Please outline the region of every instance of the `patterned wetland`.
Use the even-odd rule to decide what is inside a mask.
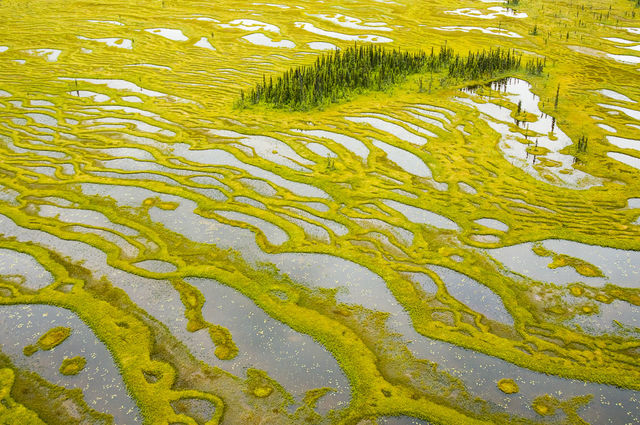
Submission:
[[[23,424],[303,424],[339,425],[559,424],[640,424],[640,7],[633,0],[557,1],[336,0],[276,2],[146,0],[124,1],[3,0],[0,9],[0,422]],[[308,110],[239,101],[255,87],[355,45],[411,52],[451,50],[461,56],[495,47],[517,59],[545,64],[542,73],[514,67],[469,80],[442,69],[425,69],[377,90],[359,89]]]

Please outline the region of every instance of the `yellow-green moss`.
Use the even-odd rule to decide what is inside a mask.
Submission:
[[[3,400],[9,397],[11,390],[13,386],[14,378],[13,370],[6,368],[3,369],[0,369],[0,399]]]
[[[273,390],[273,388],[269,387],[257,387],[253,389],[252,393],[257,397],[262,398],[267,397],[272,394]]]
[[[215,356],[222,360],[228,360],[233,359],[237,354],[239,350],[231,338],[230,334],[227,329],[219,326],[210,325],[209,329],[209,333],[214,344],[216,344],[215,352]]]
[[[640,226],[636,226],[637,212],[624,209],[624,201],[640,190],[636,171],[606,156],[611,147],[597,139],[605,137],[588,116],[602,113],[594,100],[594,90],[606,87],[638,97],[639,89],[627,83],[635,70],[570,48],[606,38],[614,25],[638,26],[638,20],[625,15],[629,2],[595,0],[584,13],[568,3],[532,0],[519,5],[531,18],[502,22],[505,27],[526,36],[535,19],[542,35],[571,32],[571,40],[527,36],[522,39],[490,38],[503,46],[531,51],[548,59],[548,76],[528,79],[544,113],[552,114],[563,131],[574,141],[584,132],[595,133],[585,153],[570,147],[564,152],[576,155],[575,168],[603,178],[603,185],[578,191],[561,187],[544,169],[560,165],[543,157],[534,165],[549,183],[540,181],[505,161],[498,146],[499,138],[474,110],[450,99],[462,95],[452,81],[441,81],[438,75],[420,92],[417,76],[391,93],[355,97],[351,103],[329,107],[313,116],[272,110],[232,111],[229,106],[239,88],[252,85],[260,74],[309,63],[305,32],[290,25],[290,12],[265,13],[264,19],[286,29],[288,38],[305,40],[292,50],[265,56],[265,49],[239,42],[237,30],[218,30],[214,43],[220,43],[213,59],[186,43],[179,49],[156,48],[155,36],[129,30],[137,15],[144,15],[150,26],[163,27],[171,16],[202,15],[202,7],[172,1],[119,5],[122,35],[135,39],[135,50],[114,54],[114,48],[91,42],[91,56],[68,48],[77,35],[64,23],[86,21],[86,10],[73,1],[66,4],[2,2],[0,20],[12,23],[1,37],[10,49],[2,54],[8,66],[3,87],[25,103],[46,91],[62,112],[55,111],[60,119],[95,102],[66,94],[75,86],[72,80],[53,86],[42,81],[42,75],[90,75],[94,78],[125,78],[156,91],[174,90],[176,75],[185,80],[178,92],[198,105],[142,96],[141,106],[166,121],[135,114],[136,119],[174,131],[179,139],[196,149],[221,148],[247,163],[295,182],[312,184],[330,193],[330,199],[313,199],[329,208],[321,213],[303,203],[310,200],[278,186],[273,197],[250,190],[240,180],[256,177],[241,168],[178,164],[167,150],[92,131],[83,123],[67,125],[70,133],[90,136],[92,148],[127,147],[145,150],[165,169],[180,167],[185,175],[149,171],[177,183],[133,179],[131,173],[102,177],[108,154],[83,152],[55,128],[55,142],[38,144],[38,149],[65,153],[66,158],[45,160],[15,128],[11,142],[25,153],[0,145],[3,162],[0,184],[21,194],[15,205],[2,204],[2,214],[20,226],[88,244],[106,253],[108,265],[155,280],[163,276],[134,268],[115,244],[96,235],[74,232],[54,219],[38,217],[33,211],[44,196],[63,197],[79,208],[98,211],[139,233],[140,239],[114,232],[146,255],[178,265],[175,277],[199,276],[213,278],[245,294],[269,315],[312,337],[332,352],[352,384],[353,403],[331,422],[356,424],[361,418],[406,413],[438,423],[498,422],[492,415],[471,418],[465,406],[450,406],[419,395],[411,383],[387,377],[390,360],[354,323],[360,310],[336,304],[322,309],[292,284],[283,298],[261,279],[229,261],[212,245],[190,243],[151,223],[146,213],[156,207],[170,211],[178,204],[163,202],[159,196],[144,200],[140,209],[119,208],[112,200],[82,195],[77,184],[103,183],[142,187],[196,202],[199,215],[218,218],[213,211],[229,208],[254,215],[282,227],[290,238],[282,247],[272,246],[254,226],[259,247],[270,253],[291,252],[327,254],[354,261],[381,275],[419,333],[544,373],[637,389],[640,381],[638,358],[624,349],[635,341],[607,335],[596,337],[557,325],[558,316],[548,320],[542,290],[556,301],[567,292],[539,282],[520,283],[468,247],[505,246],[548,239],[563,239],[624,249],[640,249]],[[34,254],[38,261],[53,270],[58,288],[74,283],[70,294],[52,288],[35,293],[2,278],[1,303],[49,303],[74,310],[110,349],[147,423],[181,422],[168,403],[193,394],[173,386],[176,373],[169,363],[153,360],[151,328],[125,310],[106,302],[127,298],[119,291],[87,292],[84,278],[67,279],[71,266],[57,264],[36,245],[3,239],[3,246]],[[437,134],[422,148],[362,125],[344,124],[344,117],[379,111],[407,122],[408,131],[425,124],[404,112],[410,104],[426,104],[452,110],[447,122],[439,120],[448,130],[428,127]],[[424,268],[427,263],[451,268],[479,281],[499,296],[515,322],[513,327],[489,321],[450,296],[441,280]],[[461,37],[414,24],[426,11],[418,1],[385,12],[394,23],[412,31],[393,31],[394,47],[425,48],[449,42],[455,49],[484,48],[489,36],[471,32]],[[278,138],[311,162],[308,173],[293,171],[237,149],[238,142],[212,136],[200,127],[205,126]],[[238,351],[229,332],[201,318],[203,298],[187,284],[175,285],[185,307],[188,331],[208,330],[219,358],[230,359]],[[347,132],[372,151],[364,162],[335,142],[322,141],[339,155],[329,163],[289,133],[293,128]],[[413,153],[432,169],[434,180],[448,186],[446,191],[433,189],[433,181],[405,174],[370,142],[373,137]],[[383,205],[382,199],[400,200],[451,218],[462,230],[443,231],[414,223]],[[213,200],[196,191],[205,187],[190,180],[188,174],[202,174],[213,171],[226,186],[221,192],[248,197],[266,205],[265,210]],[[46,42],[64,50],[57,64],[33,56],[27,69],[12,60],[23,60],[36,28],[57,28]],[[345,225],[350,234],[339,237],[324,223],[310,219],[330,235],[329,243],[311,238],[282,216],[304,219],[302,212]],[[510,226],[496,243],[484,244],[473,238],[473,219],[488,212]],[[639,291],[611,288],[601,293],[574,284],[570,294],[603,303],[613,299],[640,305]],[[391,242],[382,241],[355,219],[376,218],[414,233],[413,243],[405,244],[386,228],[376,232]],[[169,72],[127,66],[126,78],[106,71],[136,62],[159,63],[169,50],[180,54]],[[601,271],[580,259],[551,253],[551,267],[571,266],[584,276],[601,276]],[[425,272],[439,285],[437,294],[426,294],[402,273]],[[621,116],[606,116],[622,137],[635,137]],[[190,38],[202,35],[201,21],[185,20],[180,25]],[[514,104],[500,94],[480,89],[487,100],[514,110]],[[92,8],[92,16],[112,17],[114,3],[107,1]],[[52,165],[56,176],[40,175],[28,167],[35,163]],[[438,0],[432,4],[444,24],[457,19],[439,12],[451,4]],[[124,92],[99,85],[99,91],[119,102]],[[17,118],[19,108],[0,97],[4,113]],[[132,124],[120,132],[136,137],[149,137]],[[591,13],[611,7],[611,19],[597,20]],[[451,325],[431,320],[434,312],[446,312]],[[143,379],[143,370],[155,372],[159,378],[154,384]],[[462,182],[477,188],[477,195],[456,189]],[[560,303],[547,309],[561,316],[569,309]],[[236,19],[222,4],[219,19]],[[217,62],[225,73],[237,70],[232,81],[217,72]],[[557,108],[552,100],[559,84],[563,87]],[[221,399],[212,396],[220,416],[225,409]],[[74,176],[63,173],[65,163],[75,165]],[[97,89],[93,84],[78,82],[80,91]],[[578,304],[575,311],[596,310],[591,304]],[[204,69],[215,75],[198,75],[192,69]],[[270,381],[255,388],[277,388]],[[200,382],[197,373],[183,381]],[[454,254],[463,258],[461,264],[448,257]],[[462,125],[469,135],[452,131]],[[108,115],[96,109],[93,119]],[[371,329],[384,321],[371,319]],[[171,140],[156,134],[159,143]],[[248,55],[256,62],[248,69]],[[216,78],[228,79],[218,86]]]
[[[113,423],[112,416],[92,410],[83,399],[82,391],[78,388],[72,389],[57,386],[45,380],[33,372],[17,368],[5,354],[0,351],[0,368],[8,368],[14,371],[14,381],[11,393],[13,400],[21,404],[26,408],[35,412],[41,420],[49,425],[67,425],[78,422],[85,422],[97,425],[107,425]]]
[[[4,425],[22,424],[35,425],[46,425],[34,412],[15,402],[10,396],[11,390],[14,384],[14,372],[9,368],[0,369],[0,423]]]
[[[57,346],[63,342],[69,337],[71,333],[71,329],[67,327],[56,327],[51,329],[44,334],[38,339],[37,344],[38,347],[43,350],[50,350]]]
[[[38,351],[38,347],[35,345],[28,345],[23,348],[23,354],[28,357],[34,354]]]
[[[604,276],[601,270],[595,266],[583,260],[563,254],[557,254],[545,248],[540,244],[535,244],[533,250],[537,255],[545,257],[552,257],[552,262],[547,266],[551,269],[568,266],[573,267],[577,273],[587,277],[604,277]]]
[[[558,400],[551,396],[547,394],[545,394],[534,399],[532,406],[535,412],[542,416],[551,416],[555,415],[556,411],[559,406]]]
[[[525,150],[531,155],[540,156],[548,154],[550,152],[547,148],[540,146],[530,146]]]
[[[270,396],[277,388],[281,394],[285,394],[289,401],[292,402],[293,400],[291,396],[287,394],[285,389],[263,371],[257,369],[249,368],[247,371],[247,381],[248,389],[253,396],[260,398],[264,398]]]
[[[576,297],[580,296],[584,294],[584,288],[581,287],[576,285],[574,285],[569,288],[572,295],[576,296]]]
[[[499,380],[497,384],[498,388],[503,392],[506,394],[512,394],[517,393],[519,392],[519,388],[516,382],[512,379],[506,378],[502,378],[504,379]]]
[[[59,370],[61,374],[66,375],[76,375],[83,370],[86,364],[86,359],[81,356],[70,358],[64,358]]]

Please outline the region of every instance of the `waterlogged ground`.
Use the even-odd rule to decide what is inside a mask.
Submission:
[[[103,1],[5,0],[0,5],[0,418],[7,423],[194,424],[640,424],[640,10],[629,0],[579,2],[523,0],[515,7],[496,1],[382,1],[206,2],[169,0]],[[241,91],[290,68],[311,64],[318,55],[358,42],[409,50],[451,47],[461,54],[497,45],[529,58],[546,57],[543,76],[519,72],[485,81],[451,81],[427,74],[413,76],[389,92],[357,94],[345,102],[310,112],[234,107]],[[55,342],[49,329],[67,328]],[[62,365],[79,365],[71,376]]]

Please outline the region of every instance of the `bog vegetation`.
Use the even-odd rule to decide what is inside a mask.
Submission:
[[[444,72],[446,77],[456,80],[477,80],[494,77],[509,72],[516,72],[522,69],[522,56],[513,50],[500,48],[468,53],[466,57],[462,57],[446,46],[436,53],[432,47],[430,54],[422,50],[414,53],[386,49],[379,46],[354,46],[341,50],[337,50],[318,58],[313,65],[294,68],[290,69],[276,79],[263,77],[263,81],[259,83],[246,95],[243,90],[236,106],[243,107],[249,104],[268,104],[276,107],[305,110],[339,101],[357,93],[369,90],[382,91],[406,79],[409,75],[428,72],[433,78],[433,73]],[[541,75],[545,62],[541,59],[533,59],[526,62],[524,68],[529,74]]]

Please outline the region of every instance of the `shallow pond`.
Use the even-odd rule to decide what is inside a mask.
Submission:
[[[307,335],[301,334],[268,316],[249,299],[235,290],[210,279],[191,278],[186,281],[199,289],[207,300],[203,308],[203,315],[206,320],[225,327],[230,331],[239,349],[239,355],[232,360],[226,361],[207,359],[212,363],[238,376],[243,376],[246,369],[252,367],[265,370],[297,398],[301,397],[305,391],[315,388],[330,387],[334,390],[322,398],[319,404],[320,409],[324,414],[330,409],[339,409],[346,406],[350,398],[349,382],[333,357],[319,344]]]
[[[2,34],[0,49],[0,275],[3,297],[11,285],[38,292],[55,279],[35,258],[38,246],[85,267],[95,281],[105,277],[170,332],[197,359],[245,379],[247,368],[260,368],[292,394],[296,401],[285,410],[246,392],[240,409],[226,398],[223,423],[300,423],[304,419],[278,416],[302,406],[306,391],[328,386],[335,390],[319,398],[316,411],[326,417],[305,422],[335,424],[343,412],[355,424],[425,425],[431,422],[407,417],[406,405],[428,414],[421,392],[441,406],[453,400],[460,414],[508,424],[507,414],[537,423],[578,422],[561,412],[545,418],[532,409],[533,400],[547,393],[564,403],[576,396],[593,395],[594,399],[576,413],[589,424],[640,424],[639,392],[593,382],[626,382],[636,371],[640,274],[640,201],[636,174],[640,168],[638,60],[640,24],[631,4],[590,4],[586,9],[548,0],[515,2],[484,0],[466,3],[389,1],[247,2],[104,1],[90,4],[72,0],[65,2],[0,2],[0,21],[10,23]],[[308,111],[245,105],[239,100],[256,85],[355,45],[412,52],[450,47],[459,55],[500,47],[522,61],[522,69],[469,79],[448,77],[446,67],[404,77],[402,82],[371,93],[355,91]],[[0,343],[16,363],[64,386],[81,388],[90,406],[115,416],[117,424],[140,423],[156,406],[134,404],[106,347],[119,336],[107,335],[103,344],[75,314],[56,306],[0,306]],[[562,330],[567,336],[596,342],[575,356],[604,356],[610,369],[590,360],[583,381],[540,373],[499,359],[508,355],[499,350],[538,327]],[[335,300],[321,306],[316,340],[298,331],[305,318],[273,319],[247,296],[278,280],[267,273],[243,286],[233,279],[265,262],[290,278],[301,293],[335,294]],[[193,288],[204,295],[203,319],[228,329],[240,352],[233,360],[219,360],[207,329],[189,332]],[[512,295],[529,290],[556,291],[561,309],[593,305],[591,312],[553,318]],[[71,326],[72,336],[56,348],[25,357],[21,350],[52,326]],[[431,376],[412,377],[414,363],[389,357],[387,344],[435,365]],[[542,371],[564,359],[563,344],[552,338],[532,369]],[[439,399],[446,373],[460,380],[478,406],[464,405],[456,391]],[[74,378],[57,372],[64,357],[85,355],[88,366]],[[618,286],[621,296],[611,300],[586,299],[588,294],[611,291],[609,284]],[[513,378],[521,390],[509,396],[496,387],[500,379]],[[355,340],[326,331],[343,324],[353,327]],[[540,75],[523,68],[534,57],[546,62]],[[393,404],[373,404],[393,384]],[[204,383],[197,373],[181,378],[185,387]],[[465,341],[488,355],[452,343],[466,331]],[[370,319],[350,305],[388,314]],[[331,345],[334,355],[319,342],[330,336],[343,342]],[[369,347],[372,353],[356,353],[350,344]],[[227,249],[238,253],[238,261],[225,261]],[[370,339],[387,331],[394,334],[381,342]],[[601,247],[571,241],[595,240]],[[580,145],[580,137],[589,136],[589,147]],[[579,285],[587,295],[571,295]],[[577,368],[567,368],[567,376],[577,376]]]
[[[495,94],[489,93],[488,97],[482,96],[487,102],[477,103],[469,99],[458,99],[464,103],[478,109],[489,126],[502,136],[499,146],[506,158],[513,164],[519,167],[540,180],[549,181],[546,175],[552,175],[553,179],[564,185],[582,189],[595,185],[601,184],[601,180],[574,168],[574,157],[560,152],[562,149],[572,144],[571,140],[561,129],[556,126],[555,118],[542,113],[539,108],[540,98],[530,91],[531,85],[526,81],[515,79],[508,79],[491,83],[488,87]],[[521,121],[513,117],[510,109],[491,102],[491,97],[501,94],[523,111],[530,113],[537,117],[536,122]],[[537,151],[531,151],[534,146]]]
[[[2,341],[2,351],[10,357],[16,366],[33,371],[54,384],[69,388],[77,388],[82,389],[86,403],[95,410],[113,415],[115,424],[124,425],[142,422],[142,417],[134,401],[129,397],[122,379],[110,353],[102,342],[98,340],[90,328],[73,313],[65,309],[44,305],[2,305],[0,309],[0,341]],[[38,338],[50,329],[58,326],[71,327],[71,335],[61,344],[49,351],[40,350],[28,357],[22,353],[24,346],[36,343]],[[86,360],[86,366],[77,376],[65,376],[58,372],[63,359],[82,355]]]
[[[581,259],[599,268],[605,277],[588,277],[577,273],[575,269],[567,266],[552,269],[547,266],[553,261],[550,257],[542,257],[533,252],[533,243],[520,244],[508,247],[486,250],[489,255],[503,264],[507,268],[536,280],[551,282],[560,285],[564,285],[575,282],[583,282],[591,286],[599,287],[609,282],[619,286],[636,288],[640,287],[638,277],[640,273],[640,251],[629,251],[583,244],[571,241],[561,240],[547,240],[542,242],[543,247],[555,253],[567,255]]]
[[[45,269],[35,258],[27,254],[7,249],[0,248],[0,269],[7,277],[12,276],[19,276],[23,279],[21,285],[33,290],[37,290],[47,286],[53,282],[53,277],[50,272]]]

